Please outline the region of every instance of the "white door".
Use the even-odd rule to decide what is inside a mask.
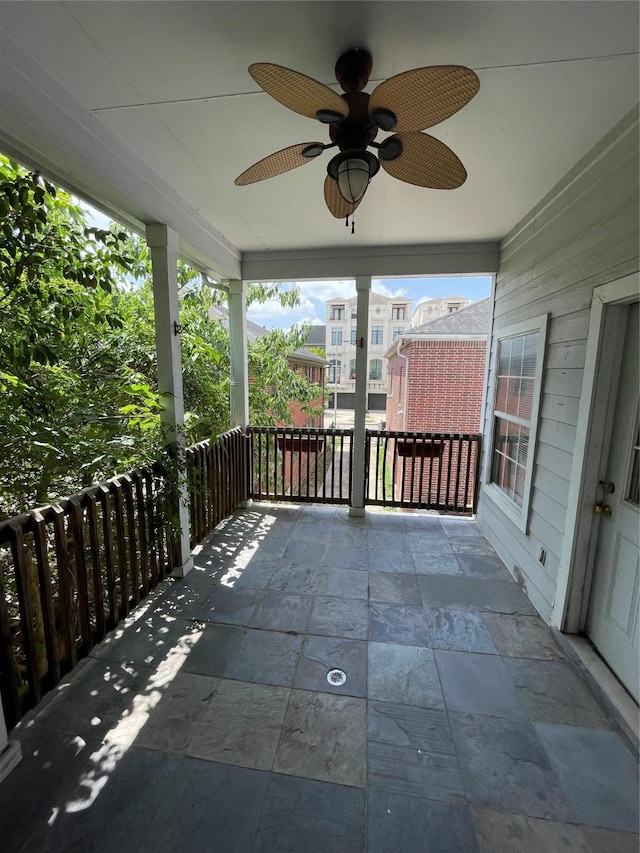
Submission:
[[[601,515],[593,583],[587,625],[587,633],[599,652],[635,699],[639,702],[640,661],[639,644],[640,516],[639,472],[640,467],[638,391],[639,379],[639,318],[638,303],[629,306],[618,393],[611,421],[611,442],[604,486],[598,493],[603,504],[611,508],[611,516]],[[606,483],[613,483],[614,493],[606,493]]]

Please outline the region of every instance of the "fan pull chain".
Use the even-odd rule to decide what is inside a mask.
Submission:
[[[355,220],[353,216],[352,215],[351,229],[351,233],[354,234],[355,234]]]
[[[348,227],[349,223],[349,216],[347,213],[345,221],[345,227]]]

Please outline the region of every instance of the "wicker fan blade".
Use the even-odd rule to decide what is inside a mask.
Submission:
[[[310,162],[315,158],[304,157],[301,152],[311,144],[319,145],[322,143],[301,143],[286,148],[272,154],[255,163],[237,177],[234,182],[236,186],[243,186],[264,180],[284,173]]]
[[[324,184],[324,195],[325,201],[329,210],[334,217],[343,219],[353,214],[362,199],[355,204],[347,202],[342,196],[339,191],[337,183],[327,174]]]
[[[396,131],[401,132],[419,131],[432,126],[451,116],[467,104],[479,90],[480,82],[475,72],[463,66],[432,66],[411,70],[392,77],[378,85],[371,95],[369,103],[369,113],[378,108],[390,109],[397,117]]]
[[[403,147],[403,154],[397,159],[389,162],[381,160],[381,165],[389,174],[398,179],[418,186],[437,189],[454,189],[462,185],[466,179],[467,173],[463,165],[455,153],[446,145],[434,137],[420,133],[396,134]]]
[[[315,119],[318,110],[330,110],[344,117],[348,116],[349,108],[345,101],[335,92],[323,84],[305,75],[287,68],[270,63],[256,63],[249,66],[249,72],[255,81],[272,97],[288,108],[304,116]]]

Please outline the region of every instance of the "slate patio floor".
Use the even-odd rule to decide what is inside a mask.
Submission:
[[[186,580],[167,582],[94,652],[17,733],[25,757],[0,787],[0,851],[12,851],[284,853],[460,853],[516,851],[523,853],[632,853],[638,852],[638,761],[472,521],[382,512],[351,521],[344,509],[255,506],[237,514],[213,534]],[[327,673],[337,667],[347,674],[343,686],[328,683]]]

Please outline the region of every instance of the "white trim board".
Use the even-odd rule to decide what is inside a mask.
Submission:
[[[577,633],[584,630],[595,555],[599,519],[593,515],[593,506],[597,495],[598,473],[608,450],[608,437],[605,433],[605,420],[608,409],[615,398],[620,355],[621,313],[610,310],[617,305],[628,304],[640,297],[640,273],[635,273],[596,288],[592,300],[583,379],[570,480],[565,527],[558,570],[556,594],[550,623],[565,633]]]
[[[242,278],[248,281],[288,281],[337,279],[342,280],[360,276],[387,277],[442,275],[494,275],[498,270],[500,258],[500,247],[497,241],[483,242],[381,246],[363,246],[259,252],[245,252],[242,256]]]

